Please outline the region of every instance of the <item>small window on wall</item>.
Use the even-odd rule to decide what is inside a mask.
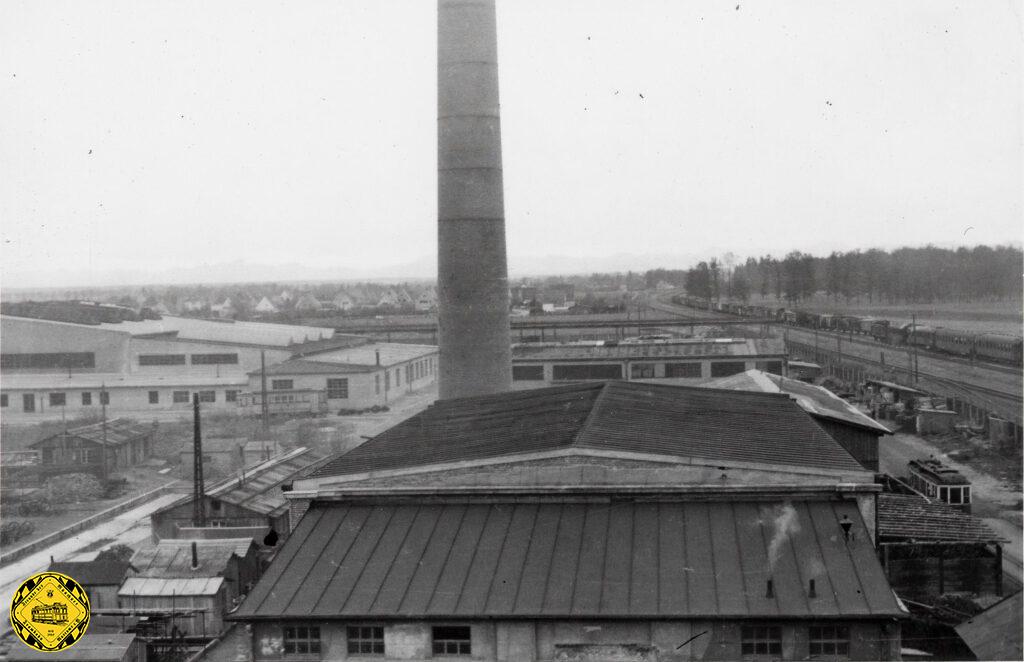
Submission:
[[[216,391],[212,390],[198,391],[199,401],[203,403],[212,403],[216,401]]]
[[[321,653],[320,630],[319,626],[288,626],[284,628],[283,646],[285,655],[308,655],[317,654]]]
[[[745,372],[745,363],[741,361],[720,361],[711,363],[711,377],[723,377]]]
[[[52,407],[61,407],[66,405],[66,393],[49,393],[49,405]]]
[[[809,628],[809,654],[812,656],[845,657],[849,655],[850,636],[848,626],[838,625],[826,625],[822,626],[813,626]]]
[[[513,365],[512,370],[513,381],[544,381],[544,365]]]
[[[700,362],[691,362],[689,363],[669,363],[665,365],[667,378],[700,378],[702,375],[702,367]]]
[[[783,365],[782,361],[757,361],[755,365],[756,369],[772,374],[781,376],[783,371]]]
[[[172,397],[173,403],[178,404],[186,404],[190,402],[189,391],[174,391]]]
[[[0,394],[0,407],[8,407],[8,395],[6,394]]]
[[[328,399],[346,399],[349,397],[348,392],[348,378],[335,378],[333,379],[327,379],[327,395]]]
[[[293,390],[293,380],[289,379],[274,379],[271,383],[271,388],[274,390]]]
[[[449,655],[468,656],[472,655],[470,627],[466,626],[439,626],[432,628],[433,640],[432,650],[434,655]]]
[[[350,626],[346,628],[347,650],[349,654],[358,655],[385,655],[384,630],[383,626]]]
[[[767,656],[777,657],[781,655],[781,626],[741,626],[741,652],[743,656]]]
[[[100,394],[100,405],[109,405],[110,399],[109,392],[101,391]]]
[[[149,404],[159,404],[159,391],[148,391],[148,398]]]
[[[630,374],[632,379],[649,378],[654,378],[655,374],[655,368],[654,364],[644,363],[635,363],[630,365]]]
[[[92,392],[81,392],[81,404],[84,406],[92,406]]]
[[[225,390],[225,402],[237,402],[238,398],[239,392],[238,390]]]
[[[375,376],[375,394],[380,394],[380,375],[378,374],[376,375]]]

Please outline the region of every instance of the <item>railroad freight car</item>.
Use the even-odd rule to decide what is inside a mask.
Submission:
[[[970,356],[975,349],[975,336],[958,330],[939,327],[934,330],[933,335],[933,347],[938,350],[948,353],[961,356]]]

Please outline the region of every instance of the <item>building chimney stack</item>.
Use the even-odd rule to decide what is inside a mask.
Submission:
[[[443,399],[494,393],[511,389],[511,348],[499,110],[495,0],[438,0],[438,258],[439,396]]]
[[[194,570],[198,569],[199,565],[197,548],[197,544],[194,540],[191,543],[191,549],[192,563],[191,568]]]

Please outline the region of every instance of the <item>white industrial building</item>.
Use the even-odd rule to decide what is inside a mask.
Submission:
[[[405,394],[436,382],[438,350],[437,346],[391,343],[367,343],[292,359],[268,367],[265,372],[258,370],[249,372],[249,393],[244,400],[258,404],[265,376],[268,400],[271,406],[303,397],[311,393],[324,392],[328,410],[359,409],[386,405]]]
[[[294,359],[316,356],[318,361],[344,360],[333,353],[349,348],[366,347],[362,353],[381,351],[388,362],[379,370],[368,370],[369,392],[364,394],[354,382],[354,407],[365,401],[382,401],[373,389],[374,373],[383,381],[390,362],[404,370],[407,360],[390,360],[404,353],[430,354],[421,346],[374,344],[364,337],[340,334],[329,328],[250,322],[215,321],[166,316],[162,319],[92,325],[0,315],[0,407],[6,419],[30,419],[99,414],[104,404],[110,416],[180,411],[184,416],[190,409],[193,395],[198,395],[205,409],[238,411],[240,394],[251,390],[249,374],[265,365],[269,368]],[[400,393],[390,381],[385,393],[393,399]],[[413,381],[424,383],[425,373]],[[326,381],[318,387],[327,391]]]
[[[769,339],[643,339],[620,341],[589,341],[570,343],[525,343],[512,345],[513,385],[514,389],[526,389],[578,381],[624,380],[634,381],[665,380],[679,384],[695,384],[756,369],[785,376],[787,354],[780,340]]]

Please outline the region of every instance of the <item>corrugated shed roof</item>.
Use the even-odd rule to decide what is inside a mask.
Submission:
[[[615,502],[607,503],[509,503],[378,505],[314,504],[238,611],[237,618],[501,617],[630,618],[655,617],[889,617],[901,614],[854,502]],[[845,542],[838,521],[844,514],[854,520],[853,540]],[[816,597],[809,596],[810,579],[816,581]],[[767,597],[767,579],[772,578],[774,595]]]
[[[381,366],[388,366],[436,354],[438,350],[437,346],[400,343],[368,343],[360,345],[306,356],[306,360],[339,365],[363,366],[376,367],[378,351]]]
[[[150,436],[154,433],[154,425],[139,423],[123,418],[116,418],[103,423],[97,423],[70,429],[65,433],[59,433],[33,443],[29,446],[35,446],[48,440],[64,436],[75,437],[102,445],[117,446],[125,444],[134,440]]]
[[[128,561],[105,561],[94,560],[90,561],[67,561],[51,563],[49,571],[61,573],[71,577],[83,585],[87,586],[110,585],[120,585],[124,579],[131,565]]]
[[[246,388],[249,384],[247,374],[239,369],[228,372],[222,372],[222,376],[213,376],[178,374],[160,374],[86,373],[75,373],[68,375],[13,373],[3,375],[3,383],[5,390],[28,390],[61,391],[67,389],[87,389],[99,391],[103,388],[112,391],[122,388],[189,388],[206,386],[215,387],[231,387]]]
[[[1021,616],[1024,603],[1022,592],[1017,592],[963,623],[955,627],[957,633],[979,660],[1024,660],[1024,626],[1022,626]]]
[[[922,496],[884,493],[878,496],[877,507],[877,520],[879,541],[907,541],[912,540],[929,541],[975,542],[984,543],[1003,540],[981,520],[942,503],[932,502]]]
[[[512,352],[513,361],[574,360],[611,360],[678,359],[682,360],[719,357],[720,358],[758,356],[772,356],[785,357],[787,354],[780,340],[770,339],[738,339],[734,340],[662,342],[605,344],[556,344],[526,343],[513,345]]]
[[[748,390],[788,394],[808,413],[870,430],[879,434],[892,434],[887,428],[868,416],[852,405],[823,387],[757,370],[748,370],[746,372],[705,382],[701,386],[715,388],[738,390]]]
[[[251,538],[193,540],[163,539],[156,546],[141,549],[134,554],[130,562],[138,571],[138,576],[146,578],[187,578],[210,577],[221,575],[225,571],[232,556],[245,557],[254,544]],[[194,542],[197,547],[198,567],[193,570],[191,547]]]
[[[130,577],[125,580],[118,592],[119,597],[161,597],[182,596],[213,596],[222,588],[224,577],[176,578],[167,579],[143,577]],[[181,608],[189,607],[182,603]]]
[[[333,476],[458,461],[496,458],[506,455],[572,448],[624,451],[728,461],[755,462],[836,470],[864,471],[858,462],[785,395],[611,381],[560,386],[469,398],[440,401],[362,445],[322,466],[313,476]]]
[[[260,513],[275,516],[285,511],[289,506],[279,486],[288,481],[315,469],[324,458],[314,450],[302,447],[277,455],[255,465],[246,468],[244,481],[240,476],[234,476],[220,481],[206,489],[206,495],[228,503]],[[171,510],[191,500],[190,494],[156,511],[155,515]]]
[[[11,647],[6,656],[9,661],[47,660],[51,662],[55,659],[93,662],[118,661],[123,660],[136,636],[132,634],[102,634],[85,634],[72,647],[63,649],[56,656],[51,652],[39,651],[29,647],[16,644]]]

